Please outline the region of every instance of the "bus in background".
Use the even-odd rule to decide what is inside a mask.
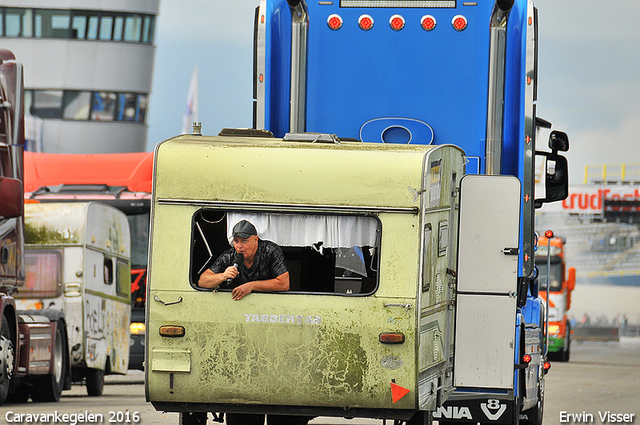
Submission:
[[[144,316],[144,306],[145,302],[149,219],[152,179],[153,153],[149,152],[106,154],[53,154],[25,152],[24,158],[25,180],[25,200],[31,199],[43,202],[78,202],[97,201],[113,206],[126,214],[131,231],[131,302],[132,312],[129,369],[142,369],[145,333]]]

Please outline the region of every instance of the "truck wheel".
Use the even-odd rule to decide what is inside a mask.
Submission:
[[[523,424],[530,425],[542,425],[543,420],[544,400],[544,392],[539,389],[538,392],[538,400],[537,405],[530,409],[524,412],[528,419],[522,421]]]
[[[566,328],[565,345],[561,351],[559,352],[560,356],[560,361],[564,362],[568,362],[570,358],[571,335],[571,325],[567,322]]]
[[[64,322],[58,321],[56,328],[55,339],[53,349],[53,374],[46,375],[39,378],[37,382],[32,388],[31,393],[31,397],[34,402],[56,402],[60,400],[64,384],[65,377],[67,373],[66,369],[68,352],[66,344],[66,333],[64,330]]]
[[[311,416],[306,416],[284,415],[276,415],[268,414],[266,425],[307,425],[309,421],[314,418]]]
[[[104,370],[90,368],[86,370],[86,384],[87,392],[89,396],[100,396],[103,394],[104,384]]]
[[[406,421],[406,425],[432,425],[433,421],[432,412],[426,411],[417,411],[409,421]]]
[[[179,425],[205,425],[207,422],[207,412],[180,412],[179,417]]]
[[[11,338],[11,334],[9,326],[7,322],[6,317],[2,316],[1,319],[2,320],[0,332],[0,405],[4,404],[7,397],[14,368],[14,347]]]

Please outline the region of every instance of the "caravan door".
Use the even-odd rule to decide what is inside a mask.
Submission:
[[[461,180],[460,221],[458,260],[458,273],[454,367],[454,386],[459,387],[471,387],[513,389],[513,375],[515,335],[516,300],[519,235],[520,200],[520,183],[515,177],[468,175]]]

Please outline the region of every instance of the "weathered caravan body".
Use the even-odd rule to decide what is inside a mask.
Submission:
[[[203,421],[204,412],[252,412],[306,416],[355,416],[424,421],[452,389],[450,360],[453,337],[453,282],[457,237],[457,193],[464,170],[464,153],[454,146],[390,145],[339,142],[315,143],[268,138],[186,136],[159,143],[155,159],[147,314],[149,337],[146,356],[146,396],[158,410],[182,412],[182,423]],[[197,287],[198,277],[229,244],[229,229],[243,217],[255,223],[260,237],[278,243],[283,249],[291,280],[290,291],[277,293],[254,292],[239,301],[233,301],[229,290],[210,291]]]
[[[17,296],[19,305],[25,307],[56,308],[64,311],[67,319],[70,356],[73,380],[80,381],[86,377],[87,391],[90,395],[102,395],[105,373],[125,374],[128,370],[130,306],[130,233],[127,218],[121,211],[107,205],[95,202],[81,203],[61,202],[57,203],[25,203],[26,253],[26,283]]]

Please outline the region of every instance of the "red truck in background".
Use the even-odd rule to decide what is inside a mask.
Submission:
[[[71,389],[71,380],[66,320],[63,312],[54,308],[35,311],[18,311],[13,295],[25,284],[25,246],[23,168],[24,134],[24,108],[23,69],[21,64],[15,61],[15,56],[8,50],[0,49],[0,406],[9,398],[15,401],[26,401],[30,397],[35,401],[59,401],[63,389]]]
[[[571,305],[571,293],[575,289],[576,271],[572,266],[567,269],[564,257],[564,239],[559,237],[540,237],[535,259],[535,263],[539,270],[540,296],[546,300],[547,294],[546,288],[548,275],[549,289],[549,321],[548,325],[549,341],[548,350],[550,359],[569,361],[572,335],[571,325],[568,315]]]

